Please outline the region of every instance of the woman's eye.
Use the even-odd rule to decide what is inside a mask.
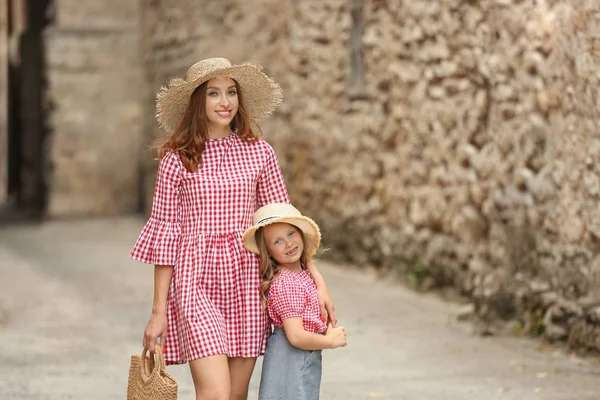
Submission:
[[[212,97],[213,97],[218,94],[215,92],[209,92],[208,95]]]
[[[238,93],[234,90],[230,90],[232,91],[229,91],[229,95],[230,95],[232,96],[237,94]]]

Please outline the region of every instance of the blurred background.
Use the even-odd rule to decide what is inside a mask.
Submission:
[[[520,332],[567,342],[573,348],[600,351],[600,71],[600,12],[597,0],[325,0],[311,1],[281,0],[92,0],[3,0],[0,13],[0,223],[130,215],[149,212],[157,165],[148,145],[161,134],[154,118],[156,92],[173,76],[182,76],[192,63],[208,57],[227,57],[234,63],[258,63],[283,87],[285,102],[261,129],[277,152],[293,203],[322,226],[328,259],[372,269],[423,290],[445,288],[471,301],[482,333],[493,332],[497,323],[515,321]]]

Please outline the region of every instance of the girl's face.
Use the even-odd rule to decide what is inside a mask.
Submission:
[[[206,102],[206,112],[209,128],[216,130],[221,129],[225,127],[229,127],[238,110],[238,98],[237,91],[234,80],[230,78],[215,78],[207,81]]]
[[[269,254],[282,266],[294,270],[300,268],[300,259],[304,249],[304,245],[301,234],[295,226],[285,223],[274,223],[264,227],[264,236]]]

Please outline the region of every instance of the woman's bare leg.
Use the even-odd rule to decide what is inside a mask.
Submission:
[[[229,370],[231,386],[231,400],[247,400],[249,384],[256,361],[256,358],[234,357],[228,359],[229,365]]]
[[[217,355],[190,361],[189,364],[196,393],[196,400],[229,400],[231,395],[231,383],[229,369],[228,360],[226,355]]]

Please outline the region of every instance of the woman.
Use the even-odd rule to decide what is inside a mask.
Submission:
[[[196,62],[187,72],[186,79],[174,79],[157,95],[157,120],[170,135],[157,149],[160,160],[151,215],[135,245],[131,255],[134,259],[154,265],[154,297],[151,317],[145,329],[143,345],[152,350],[159,337],[167,364],[189,363],[198,399],[246,399],[250,380],[257,356],[264,354],[268,329],[266,313],[260,302],[258,263],[257,256],[245,250],[242,243],[242,233],[250,226],[253,214],[257,208],[270,203],[289,203],[288,195],[275,153],[268,143],[259,139],[251,127],[268,117],[281,102],[282,96],[279,86],[255,65],[233,65],[221,57]],[[336,325],[335,310],[326,286],[316,267],[310,262],[309,267],[318,289],[321,311]]]

